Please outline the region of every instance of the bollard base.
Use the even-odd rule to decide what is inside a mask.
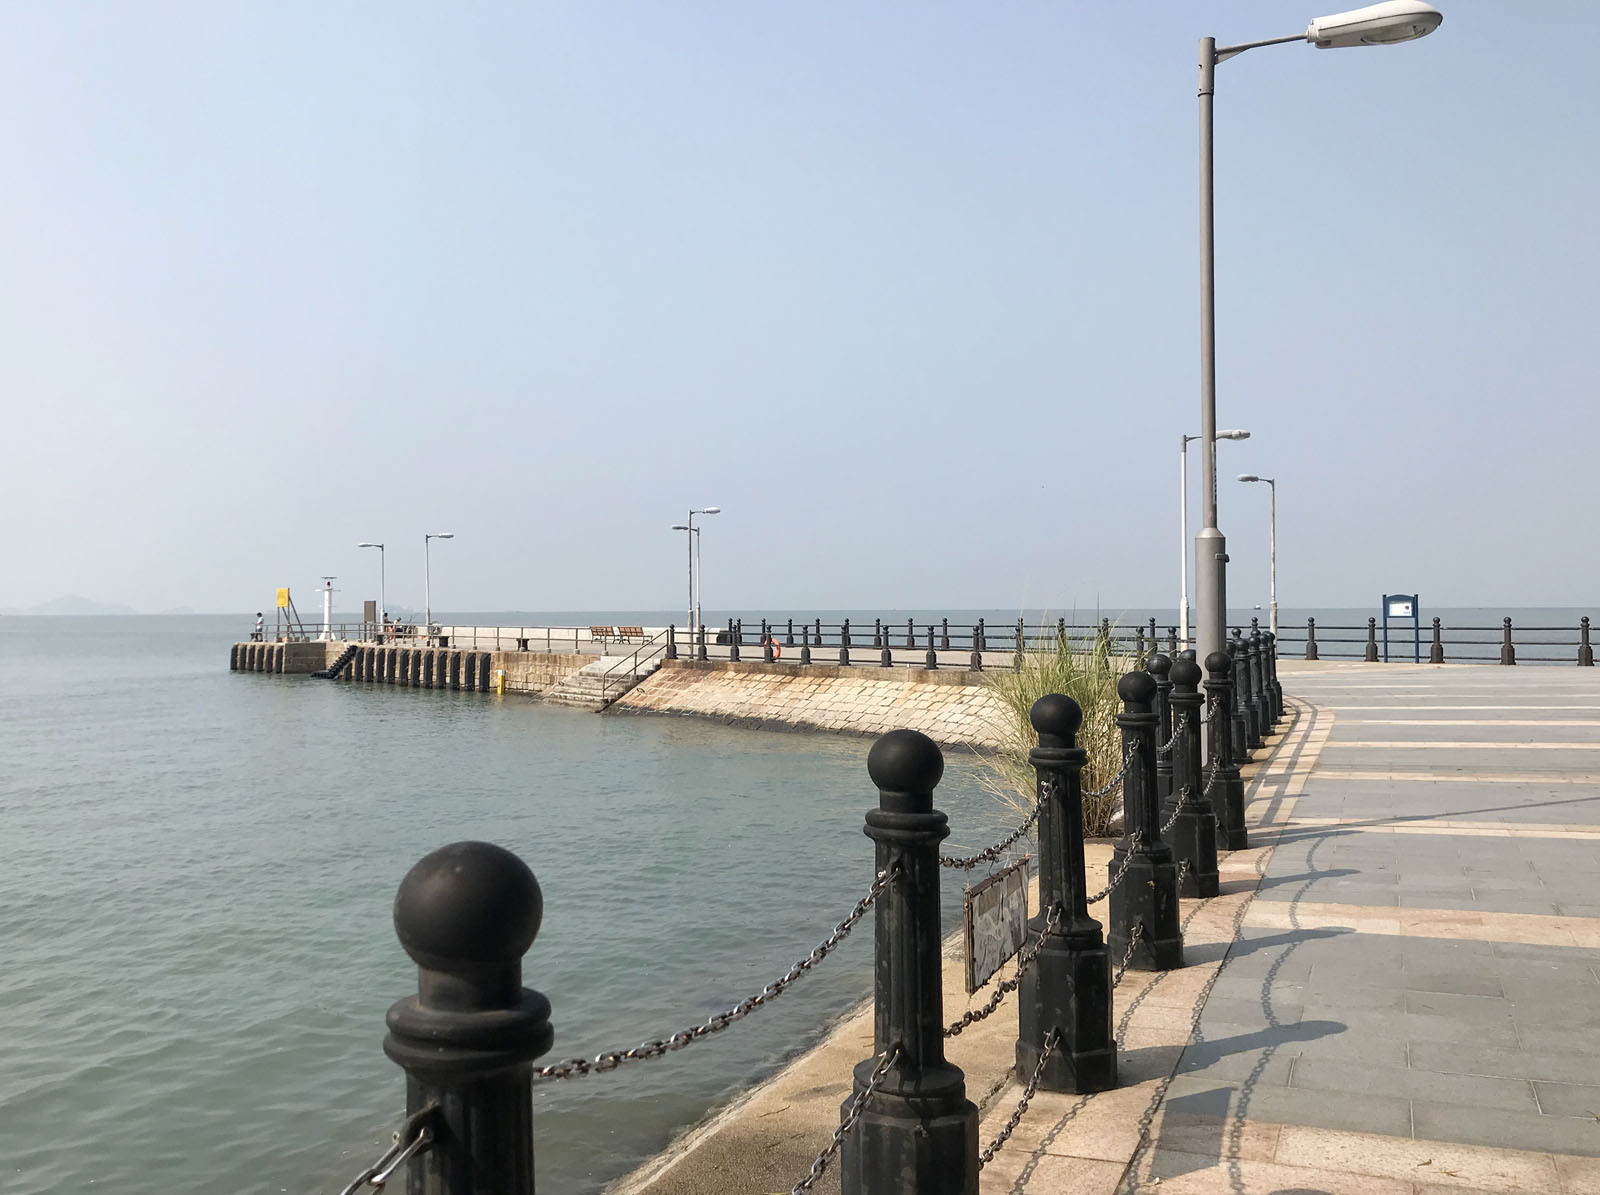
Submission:
[[[1039,1087],[1045,1090],[1083,1094],[1113,1089],[1117,1081],[1117,1056],[1112,1013],[1110,956],[1097,923],[1090,922],[1094,929],[1050,937],[1019,987],[1019,1029],[1016,1050],[1016,1076],[1024,1085],[1033,1075],[1045,1042],[1053,1030],[1063,1035],[1042,1072]]]
[[[1184,807],[1164,837],[1171,846],[1177,859],[1188,863],[1178,887],[1180,897],[1203,899],[1216,896],[1219,890],[1219,876],[1217,860],[1217,819],[1210,804]],[[1170,805],[1163,808],[1163,820],[1171,816],[1174,808]]]
[[[1242,779],[1236,768],[1223,770],[1216,780],[1219,791],[1213,793],[1212,806],[1216,822],[1217,849],[1231,851],[1248,849],[1248,836],[1244,818],[1244,799]]]
[[[1110,930],[1107,936],[1107,948],[1113,959],[1129,958],[1128,966],[1137,970],[1169,970],[1183,966],[1176,865],[1169,847],[1162,843],[1158,853],[1140,853],[1133,856],[1126,875],[1109,897]],[[1108,867],[1108,878],[1120,871],[1125,855],[1123,846],[1118,844]],[[1144,927],[1130,956],[1127,949],[1136,923]]]
[[[841,1195],[864,1195],[892,1191],[914,1192],[918,1195],[978,1195],[979,1110],[964,1094],[964,1077],[960,1069],[948,1064],[923,1071],[917,1084],[903,1093],[882,1089],[872,1097],[840,1151]],[[867,1086],[878,1060],[869,1058],[856,1066],[853,1096],[841,1105],[841,1121],[855,1095]]]

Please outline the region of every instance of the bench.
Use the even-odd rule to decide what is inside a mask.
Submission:
[[[639,626],[619,626],[614,629],[617,642],[630,642],[636,639],[642,643],[645,637],[644,629]]]
[[[615,636],[614,627],[607,626],[590,626],[589,631],[593,640],[600,643],[603,650],[607,641]]]

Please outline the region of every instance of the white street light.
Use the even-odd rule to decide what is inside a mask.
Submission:
[[[721,513],[721,508],[716,506],[709,507],[688,510],[687,525],[675,525],[672,530],[685,530],[688,534],[689,607],[688,611],[689,629],[692,642],[696,641],[700,622],[700,529],[694,526],[695,515],[715,515]]]
[[[358,548],[376,548],[380,553],[380,603],[378,629],[379,637],[383,635],[383,627],[387,619],[386,606],[386,577],[385,544],[378,542],[365,542],[358,544]]]
[[[1270,505],[1269,541],[1270,563],[1269,628],[1275,639],[1278,632],[1278,605],[1276,596],[1275,497],[1275,479],[1249,474],[1239,474],[1237,480],[1244,483],[1264,482],[1270,486]]]
[[[1180,645],[1184,650],[1189,647],[1190,640],[1188,578],[1189,541],[1187,531],[1187,474],[1186,451],[1188,442],[1201,439],[1201,435],[1182,435],[1180,445],[1180,547],[1181,569],[1180,624]],[[1250,438],[1250,432],[1246,430],[1233,429],[1216,432],[1216,439],[1243,440]]]
[[[430,541],[435,538],[442,539],[450,539],[454,537],[454,533],[425,533],[425,637],[431,637],[432,633],[431,610],[431,570]]]
[[[1323,49],[1386,44],[1415,39],[1434,31],[1442,21],[1442,13],[1420,0],[1388,0],[1384,3],[1312,20],[1304,33],[1219,48],[1212,37],[1200,41],[1199,84],[1199,189],[1201,305],[1201,407],[1204,524],[1195,541],[1197,584],[1197,655],[1201,662],[1226,643],[1226,542],[1217,521],[1216,448],[1215,290],[1212,119],[1215,66],[1249,49],[1303,40]]]

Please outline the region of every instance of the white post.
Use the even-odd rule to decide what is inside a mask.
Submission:
[[[323,618],[322,641],[330,641],[332,637],[332,625],[333,577],[324,577],[325,585],[323,595]]]
[[[1270,629],[1275,641],[1278,633],[1278,604],[1276,594],[1276,495],[1275,479],[1270,482],[1270,578],[1269,621]]]
[[[1189,623],[1187,558],[1189,549],[1187,531],[1187,505],[1186,450],[1190,437],[1184,434],[1180,439],[1180,549],[1181,571],[1180,624],[1180,649],[1187,649],[1189,645]]]

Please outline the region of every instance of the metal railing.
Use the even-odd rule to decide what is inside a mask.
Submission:
[[[1324,624],[1308,618],[1306,626],[1281,626],[1278,644],[1280,658],[1422,663],[1557,664],[1592,666],[1593,654],[1588,616],[1570,625],[1517,625],[1508,616],[1497,625],[1449,624],[1437,617],[1417,635],[1410,626],[1398,633],[1392,625],[1386,638],[1375,618],[1363,625]]]
[[[611,695],[614,687],[618,698],[637,683],[641,664],[646,663],[665,652],[669,638],[674,634],[671,630],[662,630],[652,635],[628,656],[621,658],[602,674],[601,697],[602,706],[608,705],[616,698]],[[625,675],[628,679],[628,685],[622,684]]]

